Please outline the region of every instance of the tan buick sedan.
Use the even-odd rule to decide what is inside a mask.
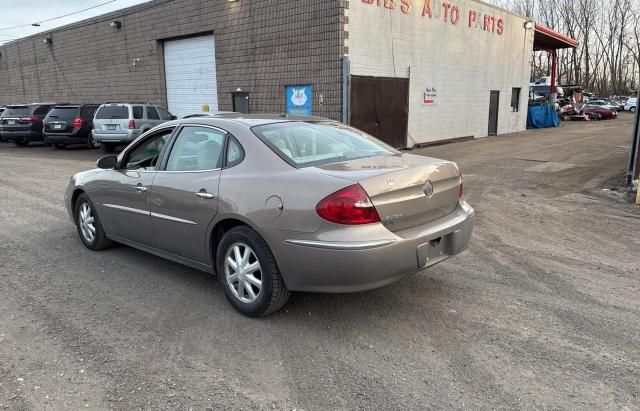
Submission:
[[[97,251],[119,242],[195,268],[216,274],[229,301],[238,311],[249,316],[261,316],[276,311],[286,303],[291,291],[352,292],[383,286],[463,251],[470,241],[475,211],[463,199],[462,175],[454,162],[399,152],[367,134],[337,122],[319,118],[291,118],[229,114],[208,118],[191,118],[164,123],[136,139],[120,155],[100,158],[98,168],[73,175],[65,193],[66,205],[84,245]]]

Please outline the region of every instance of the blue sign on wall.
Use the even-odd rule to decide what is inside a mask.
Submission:
[[[286,86],[285,90],[286,102],[286,114],[291,115],[312,116],[312,89],[311,85],[298,85],[296,86]]]

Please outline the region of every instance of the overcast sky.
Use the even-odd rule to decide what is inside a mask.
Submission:
[[[149,0],[118,0],[100,7],[42,24],[40,27],[32,27],[30,24],[67,14],[94,6],[110,0],[0,0],[0,44],[14,38],[26,36],[85,19],[130,6],[145,2]],[[2,29],[16,26],[26,24],[30,26],[7,30]]]

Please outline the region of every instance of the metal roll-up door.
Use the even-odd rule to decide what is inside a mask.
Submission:
[[[208,35],[168,41],[164,42],[164,56],[165,76],[168,108],[171,113],[181,118],[186,115],[202,112],[203,105],[208,105],[210,111],[218,111],[215,49],[214,36]]]

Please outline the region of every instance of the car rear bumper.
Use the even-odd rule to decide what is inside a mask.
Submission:
[[[280,270],[288,288],[293,291],[328,292],[356,292],[380,287],[395,281],[408,274],[418,272],[465,250],[469,243],[473,228],[475,214],[472,208],[464,201],[460,201],[457,207],[451,214],[423,225],[395,233],[388,230],[381,224],[375,224],[364,226],[344,227],[340,230],[316,232],[311,234],[273,231],[268,230],[266,234]],[[351,237],[354,241],[345,241],[344,237]]]
[[[108,133],[96,131],[93,131],[94,140],[101,143],[109,143],[120,144],[129,143],[136,139],[140,134],[141,136],[141,131],[137,130],[129,130],[125,133]]]
[[[87,142],[88,134],[86,133],[54,133],[44,132],[44,138],[48,143],[61,144],[83,144]]]
[[[43,141],[43,136],[41,132],[33,130],[26,130],[16,131],[0,130],[0,135],[4,140],[9,141],[23,141],[27,142],[36,141]]]

